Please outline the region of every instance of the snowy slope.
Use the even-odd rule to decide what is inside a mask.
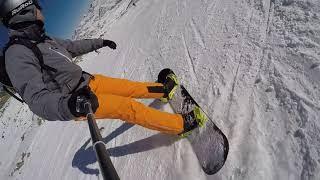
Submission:
[[[76,59],[84,69],[92,73],[99,73],[109,76],[140,81],[154,81],[161,68],[170,67],[180,76],[181,80],[229,138],[230,150],[226,164],[218,174],[207,177],[201,170],[189,144],[185,141],[136,126],[125,124],[119,120],[102,120],[98,122],[115,166],[122,179],[155,179],[200,179],[227,179],[232,180],[245,179],[260,180],[285,179],[294,179],[312,180],[320,177],[320,48],[320,2],[316,0],[203,0],[199,1],[191,0],[93,0],[88,12],[74,34],[76,39],[101,37],[111,39],[117,42],[119,48],[115,51],[105,48]],[[98,179],[98,168],[91,145],[89,133],[86,122],[53,122],[43,121],[31,113],[26,106],[11,99],[1,112],[0,179]],[[142,100],[154,108],[159,106],[150,100]],[[170,107],[166,106],[160,109],[169,111]]]

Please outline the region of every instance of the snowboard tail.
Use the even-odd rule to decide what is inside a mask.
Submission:
[[[209,175],[215,174],[222,168],[226,161],[229,150],[229,144],[227,138],[224,134],[214,123],[210,117],[206,114],[208,120],[204,126],[205,127],[199,127],[193,131],[187,138],[191,144],[193,148],[194,152],[195,152],[204,172]],[[180,103],[181,110],[180,114],[188,112],[192,110],[194,106],[198,106],[202,109],[185,88],[183,85],[180,85],[180,89],[176,92],[181,94],[182,100],[175,100]],[[178,103],[174,103],[174,98],[171,103],[170,103],[174,110],[178,108],[179,109]],[[181,95],[180,94],[176,94],[175,98]]]

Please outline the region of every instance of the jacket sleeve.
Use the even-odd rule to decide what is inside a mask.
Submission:
[[[28,105],[32,112],[33,112],[39,116],[48,120],[59,120],[63,121],[70,120],[75,118],[69,110],[68,103],[69,95],[64,95],[59,92],[53,92],[48,90],[45,85],[42,78],[41,68],[39,64],[37,59],[31,50],[24,46],[20,45],[12,45],[6,52],[6,66],[7,72],[14,87],[18,93]]]
[[[70,41],[72,40],[63,40],[56,38],[53,39],[60,45],[67,49],[67,50],[72,56],[73,57],[79,56],[93,51],[101,48],[104,47],[103,44],[103,39],[89,39]]]

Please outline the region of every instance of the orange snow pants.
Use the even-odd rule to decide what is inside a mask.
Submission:
[[[164,93],[155,93],[149,92],[150,87],[158,87],[163,85],[159,83],[135,82],[124,79],[120,79],[112,78],[101,75],[94,75],[95,78],[90,81],[89,85],[91,89],[96,95],[98,98],[99,103],[99,107],[96,112],[95,115],[97,119],[103,119],[107,118],[112,119],[120,119],[129,123],[137,124],[149,129],[157,130],[158,131],[169,134],[180,134],[183,130],[183,117],[179,114],[173,114],[161,111],[148,107],[132,98],[159,98],[163,97]]]

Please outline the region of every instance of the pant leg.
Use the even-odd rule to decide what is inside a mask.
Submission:
[[[159,98],[163,97],[164,93],[163,92],[163,85],[160,83],[140,82],[136,82],[124,79],[112,78],[101,75],[94,75],[94,79],[90,81],[90,86],[93,91],[97,94],[109,94],[121,96],[125,97],[138,98]]]
[[[183,130],[183,119],[181,115],[177,114],[171,114],[166,112],[162,112],[152,108],[148,107],[141,103],[136,101],[131,98],[113,95],[105,94],[97,94],[99,101],[99,107],[95,113],[96,117],[102,119],[102,118],[119,119],[123,120],[127,122],[140,125],[149,129],[157,130],[158,131],[169,134],[180,134]]]

